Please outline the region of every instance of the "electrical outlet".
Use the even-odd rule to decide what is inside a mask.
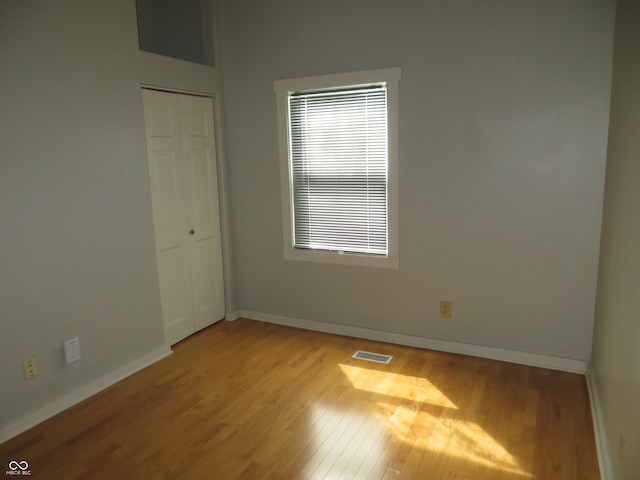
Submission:
[[[452,306],[451,302],[449,301],[440,301],[440,317],[443,318],[451,318]]]
[[[35,357],[29,357],[23,361],[23,365],[24,375],[25,380],[29,380],[37,376],[38,374],[37,366]]]
[[[68,340],[64,342],[64,347],[65,359],[67,365],[78,360],[81,358],[79,340],[77,337]]]

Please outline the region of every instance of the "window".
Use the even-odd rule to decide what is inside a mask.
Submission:
[[[289,259],[397,268],[397,83],[400,78],[400,68],[275,81],[277,99],[283,209],[284,255]]]
[[[214,63],[213,8],[212,0],[136,0],[139,45],[140,50],[213,67]]]

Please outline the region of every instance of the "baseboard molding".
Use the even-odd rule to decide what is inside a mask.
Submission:
[[[586,379],[589,397],[592,415],[592,419],[600,472],[601,480],[610,480],[614,478],[612,472],[607,438],[598,389],[593,370],[590,364],[587,366]]]
[[[154,350],[115,371],[109,373],[71,392],[28,415],[0,429],[0,444],[10,439],[82,401],[150,365],[172,354],[171,348],[167,345]]]
[[[238,313],[240,317],[271,323],[327,333],[379,341],[408,346],[460,354],[503,361],[507,362],[581,374],[585,374],[587,370],[587,362],[583,361],[509,350],[491,347],[474,345],[387,332],[363,328],[302,319],[239,309]]]
[[[239,310],[237,310],[230,312],[226,312],[225,316],[225,320],[228,321],[233,321],[239,319],[241,315]]]

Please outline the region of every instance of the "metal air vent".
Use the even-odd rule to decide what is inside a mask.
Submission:
[[[353,354],[352,358],[374,362],[379,363],[388,364],[392,360],[393,356],[389,355],[375,353],[363,351],[357,351]]]

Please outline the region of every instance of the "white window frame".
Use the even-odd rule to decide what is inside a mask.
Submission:
[[[401,77],[401,68],[384,69],[280,80],[274,81],[274,89],[276,94],[282,206],[284,259],[386,268],[399,268],[398,245],[398,82]],[[293,199],[290,154],[289,107],[289,97],[292,93],[338,89],[349,87],[361,87],[371,85],[385,85],[387,90],[388,170],[387,211],[388,237],[387,256],[294,248],[293,243]]]

